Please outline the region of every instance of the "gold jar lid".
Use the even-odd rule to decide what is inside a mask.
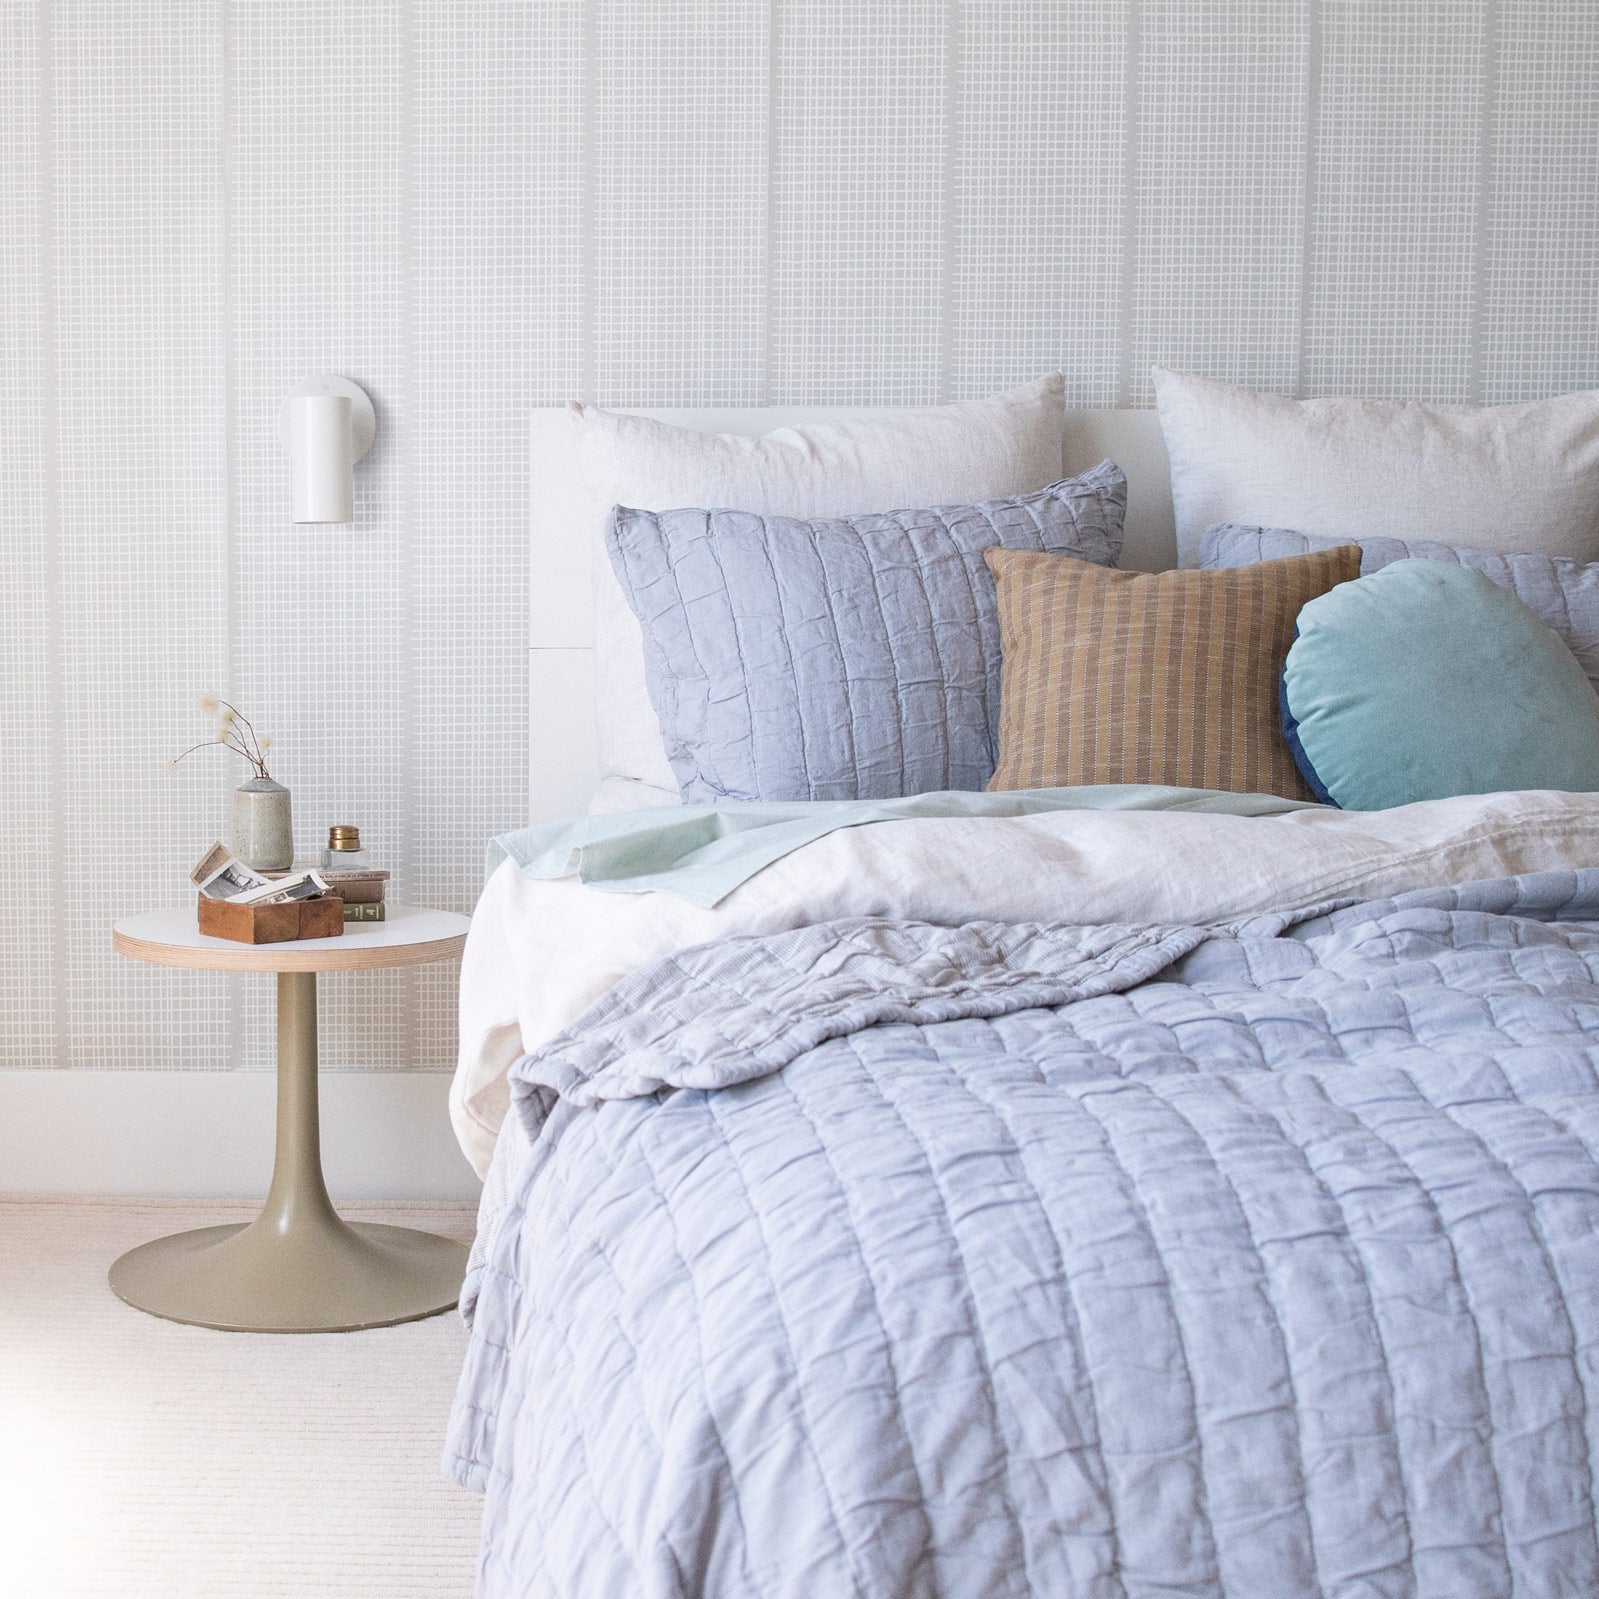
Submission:
[[[360,850],[359,827],[348,825],[335,825],[329,827],[328,840],[328,849],[336,852]]]

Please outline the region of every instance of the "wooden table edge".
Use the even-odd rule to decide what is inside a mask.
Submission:
[[[226,971],[309,972],[392,968],[428,964],[461,955],[467,936],[464,932],[426,941],[368,946],[347,946],[337,949],[287,949],[282,945],[238,945],[236,950],[176,945],[137,937],[113,928],[114,951],[134,960],[174,968]]]

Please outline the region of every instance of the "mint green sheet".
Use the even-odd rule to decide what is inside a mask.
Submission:
[[[890,820],[1021,816],[1065,810],[1182,811],[1245,816],[1272,816],[1315,806],[1273,796],[1142,785],[1110,785],[1001,792],[942,792],[892,800],[688,805],[595,816],[543,824],[503,835],[490,843],[487,864],[490,873],[509,857],[530,877],[542,879],[576,876],[598,890],[626,893],[664,892],[709,909],[772,862],[836,830]]]

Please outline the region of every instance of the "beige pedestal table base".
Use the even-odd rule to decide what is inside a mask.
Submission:
[[[469,1251],[456,1241],[401,1227],[344,1222],[326,1191],[320,1156],[315,969],[278,970],[276,1152],[271,1186],[261,1214],[250,1224],[210,1227],[155,1240],[123,1254],[109,1270],[110,1287],[129,1305],[166,1319],[224,1330],[286,1333],[347,1331],[396,1324],[444,1312],[456,1305]],[[300,950],[323,969],[333,969],[335,952],[310,950],[313,943],[341,945],[337,966],[414,964],[444,955],[416,953],[439,944],[383,942],[366,961],[356,961],[358,933],[341,939],[259,947],[245,946],[231,968],[273,969],[266,961],[290,962]],[[125,953],[171,965],[207,966],[191,940],[175,945],[138,937],[155,918],[138,918],[117,927],[117,947]],[[196,934],[201,955],[223,941]],[[456,954],[463,939],[458,935],[448,940]]]

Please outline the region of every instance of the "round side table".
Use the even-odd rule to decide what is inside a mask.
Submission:
[[[455,1241],[407,1228],[345,1222],[328,1197],[321,1166],[318,1101],[316,973],[418,965],[457,957],[463,948],[469,918],[448,912],[390,907],[386,922],[351,926],[339,937],[250,946],[201,934],[192,907],[148,913],[120,921],[114,927],[114,949],[131,958],[170,967],[277,973],[277,1095],[275,1160],[270,1190],[261,1213],[253,1222],[200,1229],[155,1240],[123,1254],[109,1270],[110,1286],[124,1302],[162,1318],[219,1329],[266,1332],[332,1332],[384,1326],[435,1315],[456,1305],[469,1251]]]

